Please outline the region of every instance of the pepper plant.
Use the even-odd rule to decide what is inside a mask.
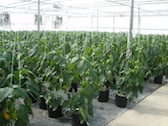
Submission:
[[[0,61],[0,83],[1,81],[0,90],[0,112],[1,110],[0,117],[0,121],[2,125],[2,126],[20,125],[26,125],[29,123],[29,119],[28,115],[31,114],[32,114],[31,105],[31,101],[29,97],[28,96],[27,91],[23,88],[21,86],[18,81],[14,79],[16,73],[11,73],[12,55],[10,52],[7,52],[5,51],[0,53],[1,56]]]

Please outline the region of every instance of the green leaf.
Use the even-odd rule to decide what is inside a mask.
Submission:
[[[35,90],[39,91],[40,89],[38,84],[33,77],[27,77],[27,78],[29,82],[29,86],[30,88],[34,88]]]
[[[78,65],[79,73],[80,75],[84,74],[85,70],[86,72],[87,67],[84,63],[84,60],[81,60]]]
[[[24,54],[19,52],[17,56],[17,60],[20,60],[22,56],[23,58],[24,56]]]
[[[92,108],[88,108],[88,114],[91,116],[93,116],[93,109]]]
[[[15,75],[11,74],[8,74],[3,84],[3,85],[10,79]]]
[[[68,70],[71,71],[74,69],[77,63],[75,62],[68,65]]]
[[[84,108],[80,108],[79,111],[81,115],[83,120],[86,121],[88,120],[88,117],[87,112]]]
[[[0,102],[2,102],[5,98],[9,97],[7,96],[9,95],[13,92],[13,88],[7,87],[3,88],[0,88]]]
[[[17,86],[15,87],[14,88],[15,93],[21,97],[21,98],[25,99],[29,96],[28,95],[25,89],[21,88]]]
[[[73,57],[71,60],[70,64],[71,64],[77,61],[78,59],[78,57]]]
[[[87,60],[85,60],[84,63],[85,64],[87,68],[91,69],[91,63]]]
[[[11,61],[12,57],[11,53],[7,52],[5,52],[2,54],[2,58],[3,56],[9,63]]]
[[[35,53],[36,49],[35,48],[31,48],[33,49],[30,49],[28,53],[28,57],[32,57]]]
[[[69,43],[65,43],[64,48],[64,50],[65,54],[69,53],[71,50],[70,44]]]
[[[21,119],[19,117],[18,119],[15,123],[16,126],[26,126],[28,124],[26,123]]]
[[[23,125],[24,124],[28,124],[29,122],[28,112],[28,108],[24,105],[19,105],[18,114],[18,118],[20,119],[18,123],[21,123]]]
[[[59,60],[59,65],[61,65],[61,66],[65,64],[66,62],[65,58],[62,56],[60,56],[58,60]]]
[[[66,72],[67,71],[63,71],[63,81],[66,83],[68,83],[72,76],[71,74]]]
[[[69,101],[68,100],[64,100],[63,104],[62,105],[62,109],[70,107],[69,106]]]
[[[94,82],[98,82],[99,81],[98,76],[95,71],[91,69],[90,72],[90,76]]]
[[[10,66],[8,62],[5,58],[0,58],[0,65],[2,69],[3,67],[6,68],[10,69]]]
[[[59,101],[55,99],[50,99],[52,100],[49,104],[53,111],[55,111],[57,109],[60,104],[60,102]]]
[[[27,107],[29,115],[30,114],[34,113],[33,112],[31,108],[32,102],[31,98],[27,97],[29,98],[24,99],[25,104]]]

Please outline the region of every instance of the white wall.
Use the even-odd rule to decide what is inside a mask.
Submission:
[[[86,18],[82,17],[77,17],[75,18],[63,16],[63,25],[58,29],[54,29],[52,25],[52,23],[53,17],[51,16],[43,15],[43,25],[40,26],[40,29],[43,30],[52,30],[59,31],[57,30],[74,31],[95,31],[122,32],[120,31],[126,32],[128,31],[129,23],[129,17],[114,17],[116,18],[110,17],[90,17]],[[141,26],[142,30],[140,32],[144,34],[168,34],[168,30],[164,30],[165,29],[168,29],[168,17],[141,17]],[[12,13],[11,16],[11,26],[1,27],[0,28],[0,29],[11,30],[37,30],[37,25],[34,24],[35,17],[34,14],[20,14]],[[138,33],[138,29],[137,31],[138,25],[138,18],[136,17],[134,17],[134,33]],[[154,30],[156,29],[163,29],[163,30]]]

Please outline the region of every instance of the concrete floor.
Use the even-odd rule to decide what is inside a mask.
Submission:
[[[133,108],[129,109],[124,113],[117,118],[112,121],[105,126],[168,126],[168,84],[166,84],[160,88],[147,97],[135,106]]]

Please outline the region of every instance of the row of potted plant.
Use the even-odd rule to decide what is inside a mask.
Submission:
[[[109,88],[114,89],[117,91],[116,99],[121,98],[132,100],[134,97],[138,97],[138,93],[143,91],[143,84],[144,78],[147,78],[151,76],[155,76],[156,70],[163,71],[167,76],[166,71],[168,58],[167,57],[168,48],[167,47],[167,36],[157,36],[147,35],[149,36],[142,35],[139,44],[137,38],[133,38],[131,49],[131,56],[127,58],[126,56],[127,36],[125,33],[114,33],[82,32],[78,33],[74,32],[41,32],[41,37],[38,41],[36,32],[21,32],[1,32],[3,40],[0,44],[2,45],[1,56],[6,58],[2,59],[2,74],[1,81],[8,80],[0,87],[3,98],[1,101],[2,116],[5,124],[8,122],[17,123],[24,125],[28,123],[28,113],[31,113],[31,104],[30,97],[33,97],[36,101],[40,101],[40,97],[44,98],[47,105],[46,107],[55,110],[59,108],[65,109],[70,108],[74,117],[78,112],[81,123],[88,121],[89,116],[93,116],[93,107],[92,102],[93,98],[98,97],[98,101],[102,101],[99,96],[100,92],[109,91]],[[14,102],[18,101],[25,101],[18,104],[26,107],[25,117],[20,117],[18,112],[17,117],[14,121],[7,121],[13,118],[8,119],[12,113],[17,113],[9,110],[7,105],[7,112],[4,106],[6,106],[6,101],[12,97],[14,99],[12,104],[19,106]],[[16,99],[14,91],[16,90],[25,94],[24,96],[18,94]],[[120,105],[118,101],[116,100],[116,105],[120,107],[125,107],[125,105]],[[21,111],[22,109],[13,108],[17,111]],[[77,88],[72,87],[76,84]],[[9,92],[6,94],[3,92]]]

